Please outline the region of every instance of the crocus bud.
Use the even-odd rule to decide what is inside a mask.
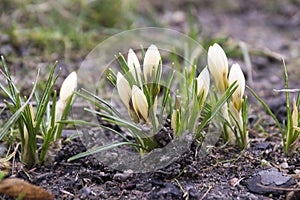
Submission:
[[[119,72],[118,71],[116,85],[118,93],[122,101],[127,108],[128,109],[130,109],[129,104],[131,97],[131,90],[130,86],[128,82],[123,75]]]
[[[210,78],[209,73],[207,67],[205,67],[202,71],[197,78],[197,88],[198,92],[197,93],[198,97],[201,97],[202,95],[202,104],[205,101],[208,94],[209,89],[210,85]]]
[[[149,121],[148,120],[148,105],[146,97],[141,89],[134,85],[133,84],[132,91],[132,101],[133,107],[136,113],[139,117],[141,119],[145,122]]]
[[[228,62],[227,57],[223,49],[216,43],[214,45],[209,47],[208,52],[208,66],[211,73],[214,79],[215,85],[218,91],[220,92],[224,92],[226,89],[228,85],[228,79],[227,81],[228,71]]]
[[[62,84],[62,85],[60,89],[59,99],[56,103],[55,112],[55,120],[56,122],[61,120],[62,116],[63,113],[67,105],[69,99],[72,95],[75,90],[76,90],[77,86],[77,73],[75,72],[73,72],[69,74]],[[54,138],[57,139],[57,130],[54,135]]]
[[[73,93],[74,89],[75,91],[77,87],[77,73],[75,72],[73,72],[68,75],[68,76],[64,81],[62,84],[60,91],[59,97],[60,99],[63,103],[67,103],[68,101],[68,100]]]
[[[230,71],[229,76],[229,84],[231,84],[236,81],[237,81],[238,87],[234,92],[232,96],[232,102],[234,107],[239,111],[241,110],[242,102],[245,89],[245,78],[243,73],[239,65],[237,64],[233,64]]]
[[[294,98],[293,101],[293,105],[292,118],[293,126],[296,126],[297,128],[298,124],[298,109],[296,104],[296,100]]]
[[[160,54],[156,46],[155,45],[151,45],[147,50],[145,54],[143,65],[143,69],[145,81],[151,81],[153,76],[155,77],[157,73],[157,71],[161,58]],[[153,73],[155,74],[152,74]]]
[[[140,84],[141,82],[141,69],[139,61],[135,53],[132,49],[129,49],[127,60],[127,64],[129,68],[130,72],[134,78],[137,83]]]
[[[171,127],[175,133],[177,131],[176,128],[177,120],[181,120],[179,119],[178,118],[180,114],[179,109],[176,109],[175,111],[174,109],[171,117]]]

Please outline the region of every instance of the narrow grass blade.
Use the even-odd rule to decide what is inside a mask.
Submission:
[[[271,110],[267,104],[253,91],[255,90],[253,90],[248,86],[245,87],[251,92],[251,93],[263,106],[271,117],[272,117],[280,131],[281,134],[283,134],[283,130],[280,124],[280,123],[275,115]]]
[[[14,113],[9,120],[0,131],[0,140],[2,140],[2,139],[7,133],[10,127],[14,125],[21,116],[24,109],[24,106],[23,106]]]
[[[215,116],[227,101],[232,95],[237,88],[238,87],[236,81],[234,83],[229,86],[229,87],[218,101],[211,109],[211,110],[210,114],[205,117],[201,122],[198,128],[197,127],[196,138],[198,138],[200,137],[201,130],[215,117]]]
[[[71,157],[67,160],[68,162],[81,158],[98,153],[102,151],[108,150],[114,148],[118,147],[119,146],[128,145],[132,145],[132,143],[124,142],[115,142],[117,143],[112,143],[107,145],[101,146],[94,149],[91,149],[85,152],[77,154],[77,155]]]

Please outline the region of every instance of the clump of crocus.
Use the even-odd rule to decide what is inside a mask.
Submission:
[[[144,54],[143,65],[140,65],[139,59],[131,48],[128,53],[127,61],[121,53],[116,58],[121,71],[116,73],[110,68],[106,70],[106,76],[110,83],[116,87],[118,95],[125,106],[130,116],[130,120],[124,119],[124,116],[112,104],[88,91],[83,90],[88,96],[78,93],[77,94],[83,97],[92,103],[98,108],[97,110],[87,109],[86,110],[98,115],[104,121],[118,125],[121,129],[115,130],[108,126],[102,124],[96,125],[122,138],[122,141],[116,142],[87,151],[72,157],[68,160],[74,160],[101,151],[119,146],[129,145],[142,155],[146,152],[149,152],[156,148],[165,147],[171,141],[183,136],[184,141],[190,141],[194,138],[202,142],[206,135],[204,130],[212,119],[217,116],[221,108],[231,97],[236,87],[232,86],[227,87],[228,83],[221,83],[226,85],[222,86],[224,94],[211,105],[205,104],[209,92],[210,82],[210,77],[208,67],[204,68],[198,76],[197,65],[190,65],[183,68],[173,63],[171,68],[164,68],[164,79],[162,91],[160,93],[160,81],[162,70],[161,56],[156,46],[151,45]],[[130,139],[124,135],[124,128],[131,137]],[[161,107],[156,114],[157,105]],[[79,124],[91,124],[80,121]],[[175,89],[175,93],[171,93],[171,89]],[[158,125],[164,125],[160,130]],[[164,131],[169,128],[173,131]],[[161,96],[158,97],[159,91]]]
[[[155,116],[157,108],[157,97],[159,90],[159,83],[161,72],[161,57],[159,51],[155,45],[151,45],[146,51],[143,63],[143,78],[141,67],[138,59],[136,55],[132,49],[129,50],[127,61],[128,73],[123,75],[119,72],[117,73],[116,82],[116,87],[119,95],[123,103],[126,107],[131,118],[135,123],[151,123],[153,124],[157,120]],[[150,119],[149,113],[152,112],[154,116],[154,121]]]
[[[208,54],[208,66],[211,73],[214,79],[215,86],[219,94],[223,94],[227,87],[235,83],[238,85],[237,89],[233,93],[230,104],[225,104],[222,109],[222,113],[227,125],[225,127],[225,137],[226,141],[232,140],[235,134],[237,140],[240,140],[241,137],[243,141],[241,146],[245,147],[248,142],[248,136],[245,132],[245,124],[242,123],[247,120],[242,118],[242,111],[243,97],[245,89],[245,78],[243,72],[238,64],[233,64],[228,75],[228,60],[226,55],[223,49],[216,42],[214,45],[209,47]],[[231,126],[234,125],[234,127]]]
[[[21,141],[21,150],[22,160],[29,168],[36,164],[45,164],[45,160],[49,161],[46,155],[51,147],[60,137],[62,130],[63,124],[58,122],[65,119],[66,119],[71,106],[72,96],[77,84],[77,76],[75,72],[71,73],[66,79],[62,85],[59,97],[60,98],[56,103],[57,94],[54,89],[56,81],[58,78],[59,74],[55,74],[56,64],[52,66],[48,77],[44,83],[41,84],[45,86],[40,93],[36,90],[37,81],[38,83],[39,71],[36,79],[33,84],[32,90],[29,96],[22,98],[19,91],[11,78],[10,73],[3,57],[1,57],[2,65],[9,90],[6,89],[6,86],[0,83],[0,88],[8,99],[5,103],[12,113],[12,116],[0,131],[0,140],[8,133],[10,128],[17,124],[18,128],[19,137]],[[29,102],[35,101],[37,106],[33,107]],[[38,138],[41,143],[41,148],[37,144]],[[51,106],[51,99],[52,101],[52,109]]]

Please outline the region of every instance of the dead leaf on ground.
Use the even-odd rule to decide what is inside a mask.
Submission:
[[[0,193],[4,194],[8,196],[16,198],[20,197],[24,200],[54,200],[53,195],[44,189],[42,188],[29,183],[21,179],[15,178],[7,178],[0,182]]]

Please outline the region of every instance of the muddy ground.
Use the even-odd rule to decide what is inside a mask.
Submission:
[[[88,157],[70,162],[66,162],[69,157],[86,150],[78,138],[71,142],[64,142],[63,148],[56,157],[55,163],[51,166],[36,167],[29,170],[25,168],[19,163],[15,164],[14,175],[42,187],[54,195],[55,199],[300,199],[299,189],[300,173],[300,155],[299,150],[294,156],[287,156],[282,153],[282,147],[279,132],[274,123],[264,112],[260,105],[249,95],[250,100],[253,104],[250,111],[249,128],[249,134],[252,141],[249,149],[241,152],[237,147],[230,145],[223,147],[221,139],[216,146],[208,150],[207,156],[203,157],[197,156],[198,147],[194,141],[186,152],[170,165],[154,172],[136,174],[131,172],[115,170],[105,165],[92,157]],[[274,92],[273,89],[279,89],[284,87],[282,69],[281,55],[284,57],[290,74],[291,87],[299,88],[300,40],[300,4],[296,1],[280,1],[273,5],[268,1],[251,0],[246,2],[242,1],[229,0],[222,3],[211,3],[207,0],[200,3],[191,1],[191,12],[201,23],[201,31],[198,37],[202,39],[208,35],[212,38],[229,38],[224,44],[229,50],[232,45],[238,45],[241,41],[245,42],[250,53],[251,65],[251,70],[247,69],[242,57],[232,57],[228,63],[239,62],[247,77],[247,83],[260,95],[265,99],[280,119],[285,119],[284,104],[284,94]],[[179,5],[168,3],[162,5],[154,1],[152,9],[167,27],[184,32],[188,31],[186,3]],[[22,60],[9,56],[9,63],[15,66],[14,70],[18,72],[18,67],[22,67]],[[27,47],[10,47],[7,43],[5,47],[0,47],[1,54],[5,54],[6,50],[17,51]],[[150,25],[137,19],[136,26]],[[264,184],[262,179],[271,181],[263,186],[254,187],[258,183]],[[70,64],[74,66],[79,63],[82,57]],[[38,59],[33,61],[32,65],[38,64]],[[141,4],[140,9],[142,13],[145,9]],[[1,200],[10,198],[2,195]],[[70,131],[64,133],[65,136],[69,135]],[[3,37],[1,42],[8,40]],[[252,80],[249,74],[250,70],[252,74]]]

